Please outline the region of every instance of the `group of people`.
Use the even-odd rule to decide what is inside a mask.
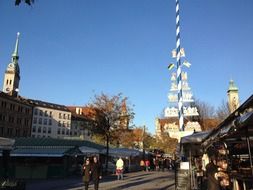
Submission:
[[[149,171],[151,170],[158,171],[162,170],[163,171],[167,168],[169,170],[174,168],[173,165],[173,163],[171,159],[163,158],[154,158],[150,161],[149,159],[143,160],[140,161],[140,166],[142,171]]]
[[[85,190],[88,190],[90,181],[92,180],[94,184],[94,189],[97,190],[98,190],[99,184],[99,180],[102,179],[102,168],[99,162],[97,157],[93,157],[92,159],[87,157],[85,160],[84,164],[82,166],[82,176],[85,187]]]

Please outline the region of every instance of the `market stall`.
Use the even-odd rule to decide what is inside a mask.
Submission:
[[[190,189],[199,189],[202,184],[203,179],[202,162],[201,157],[202,159],[203,152],[201,146],[201,144],[204,138],[206,138],[209,133],[210,135],[210,131],[205,131],[201,132],[196,132],[191,135],[187,136],[181,138],[180,145],[180,154],[183,159],[186,162],[181,162],[181,165],[179,171],[178,169],[179,174],[181,172],[182,174],[182,165],[188,165],[185,169],[189,168],[188,172],[184,171],[185,175],[181,174],[181,175],[177,175],[178,177],[177,181],[180,181],[180,187],[181,185],[183,180],[187,180],[187,182],[191,184],[187,185],[190,186]],[[188,173],[188,176],[185,174]],[[181,180],[180,177],[181,176]]]
[[[207,136],[202,145],[207,152],[212,146],[217,152],[217,164],[219,168],[219,172],[218,175],[221,186],[224,188],[236,190],[245,190],[252,189],[253,175],[252,153],[253,143],[253,96],[252,96],[247,100],[236,110],[231,114],[213,131]]]

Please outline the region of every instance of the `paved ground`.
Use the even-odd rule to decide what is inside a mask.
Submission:
[[[124,174],[124,180],[117,180],[117,177],[115,175],[109,176],[104,177],[100,182],[99,190],[104,190],[175,190],[174,183],[174,173],[166,171],[164,172],[147,172],[141,171],[143,172],[136,172]],[[83,190],[83,184],[80,177],[71,177],[73,178],[61,179],[51,180],[47,180],[33,181],[27,182],[26,189],[29,190]],[[93,190],[94,188],[92,181],[88,190]]]

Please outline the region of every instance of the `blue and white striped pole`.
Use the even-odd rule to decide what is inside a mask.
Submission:
[[[180,30],[179,13],[179,0],[176,0],[176,50],[177,68],[177,78],[178,96],[178,109],[179,123],[180,131],[184,131],[184,119],[183,106],[183,102],[182,85],[182,78],[181,65],[180,42]]]

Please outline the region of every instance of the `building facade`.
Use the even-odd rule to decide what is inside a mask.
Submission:
[[[69,137],[71,134],[70,127],[71,129],[71,113],[66,106],[62,105],[55,104],[38,100],[36,100],[28,99],[28,101],[33,107],[32,127],[31,134],[32,137],[42,138],[45,137],[58,138],[62,138]]]
[[[71,112],[72,115],[71,120],[71,135],[69,135],[73,138],[79,138],[83,140],[86,140],[91,141],[92,134],[91,132],[91,128],[90,119],[85,116],[84,111],[87,108],[80,106],[79,107],[73,106],[69,106],[68,108]]]
[[[10,95],[3,92],[0,92],[0,136],[3,137],[7,137],[11,138],[16,137],[29,137],[31,134],[32,112],[32,106],[24,99],[20,97],[14,97]]]
[[[20,76],[20,71],[18,62],[19,58],[18,52],[19,38],[19,33],[17,33],[17,37],[14,51],[12,55],[11,63],[9,63],[6,70],[4,75],[3,88],[3,92],[4,92],[12,96],[18,97],[19,86]]]
[[[239,98],[239,90],[237,86],[235,84],[233,80],[230,80],[229,85],[229,87],[227,92],[228,100],[228,104],[230,113],[234,112],[239,106],[240,105]]]

